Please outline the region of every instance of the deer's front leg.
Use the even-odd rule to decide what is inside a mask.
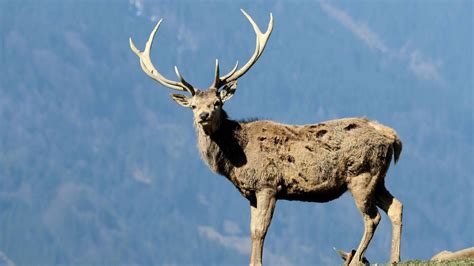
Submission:
[[[251,235],[252,247],[251,252],[250,265],[253,266],[262,265],[262,260],[264,239],[271,221],[276,202],[275,193],[274,189],[264,189],[256,193],[256,200],[251,203],[251,225],[250,223]]]

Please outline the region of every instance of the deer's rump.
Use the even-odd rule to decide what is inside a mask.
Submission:
[[[246,190],[257,190],[263,187],[274,187],[278,192],[278,198],[282,199],[324,202],[337,198],[347,190],[346,183],[347,178],[365,173],[373,175],[385,175],[390,163],[394,149],[397,159],[401,148],[401,143],[393,130],[378,123],[364,118],[349,118],[324,122],[319,124],[296,126],[280,124],[269,121],[257,121],[248,123],[245,127],[249,139],[245,149],[248,156],[248,162],[236,172],[241,185],[245,183]]]

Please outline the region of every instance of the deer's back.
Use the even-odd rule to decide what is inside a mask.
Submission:
[[[246,193],[268,186],[276,188],[279,192],[279,198],[312,201],[327,201],[338,197],[346,191],[346,179],[367,172],[376,174],[387,170],[392,155],[391,147],[396,136],[394,131],[382,125],[364,118],[348,118],[323,122],[318,124],[297,126],[281,124],[270,121],[257,121],[241,124],[247,138],[247,144],[244,149],[247,157],[247,163],[243,166],[235,169],[235,177],[238,187]]]

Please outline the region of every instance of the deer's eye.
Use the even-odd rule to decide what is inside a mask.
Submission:
[[[191,109],[196,109],[196,105],[191,105]]]

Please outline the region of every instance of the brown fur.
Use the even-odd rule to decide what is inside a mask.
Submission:
[[[249,201],[255,197],[255,192],[265,188],[274,188],[277,192],[277,199],[324,202],[337,198],[347,190],[347,184],[352,178],[368,171],[373,176],[377,176],[382,183],[394,150],[397,160],[401,149],[401,143],[394,131],[380,124],[364,118],[349,118],[324,122],[319,124],[298,126],[281,124],[270,121],[257,121],[242,123],[226,119],[222,123],[219,129],[211,135],[206,135],[204,131],[198,128],[198,143],[202,158],[210,166],[211,170],[228,178]]]
[[[271,221],[277,199],[324,202],[339,198],[346,190],[350,191],[364,219],[364,233],[357,250],[346,257],[346,264],[354,265],[363,262],[363,256],[380,220],[379,207],[387,213],[392,224],[392,239],[391,262],[399,262],[402,213],[403,205],[385,189],[384,178],[393,156],[396,163],[403,147],[395,131],[376,122],[363,118],[351,118],[328,121],[323,123],[310,125],[286,125],[268,121],[239,122],[228,119],[221,106],[234,95],[237,85],[237,79],[246,73],[262,54],[273,28],[273,19],[271,15],[267,31],[263,34],[250,16],[242,10],[254,29],[257,39],[255,52],[247,63],[237,71],[237,66],[226,75],[220,77],[218,60],[216,60],[215,76],[213,84],[206,90],[200,91],[184,80],[176,67],[175,71],[180,81],[176,82],[166,79],[154,68],[150,58],[151,43],[160,25],[161,19],[151,33],[144,51],[138,50],[130,39],[131,50],[140,58],[140,65],[147,75],[169,88],[190,93],[191,97],[180,94],[171,94],[172,99],[182,106],[193,109],[194,121],[198,136],[198,146],[202,157],[212,171],[227,177],[250,203],[251,211],[251,232],[252,244],[250,265],[261,265],[264,239]]]
[[[287,125],[265,120],[241,122],[230,120],[222,107],[223,101],[218,90],[211,88],[206,91],[199,91],[192,98],[180,98],[177,102],[181,105],[192,108],[198,137],[198,147],[202,157],[212,171],[228,178],[251,204],[251,232],[252,240],[251,265],[261,265],[264,239],[271,221],[276,201],[280,199],[316,202],[325,202],[338,198],[346,191],[350,191],[364,219],[364,234],[357,250],[346,258],[346,265],[354,265],[365,262],[364,254],[380,220],[379,207],[387,213],[392,223],[392,241],[391,262],[399,262],[402,211],[403,205],[388,192],[383,181],[393,156],[395,163],[399,158],[403,145],[394,130],[365,118],[350,118],[327,121],[322,123],[309,125]]]
[[[393,156],[395,163],[399,158],[403,145],[394,130],[365,118],[350,118],[334,120],[312,125],[287,125],[269,121],[261,121],[239,122],[228,119],[223,107],[224,102],[232,97],[235,92],[236,82],[220,89],[213,87],[203,91],[195,89],[191,97],[174,93],[171,98],[182,106],[192,108],[198,137],[198,146],[202,157],[211,170],[228,178],[251,204],[251,234],[252,238],[251,265],[261,265],[264,239],[270,224],[276,201],[280,199],[319,202],[325,202],[338,198],[346,191],[350,191],[364,220],[364,233],[360,243],[353,256],[347,256],[346,264],[353,265],[363,262],[363,256],[381,218],[377,206],[388,214],[392,225],[392,239],[391,262],[399,262],[403,205],[385,188],[384,179]]]

